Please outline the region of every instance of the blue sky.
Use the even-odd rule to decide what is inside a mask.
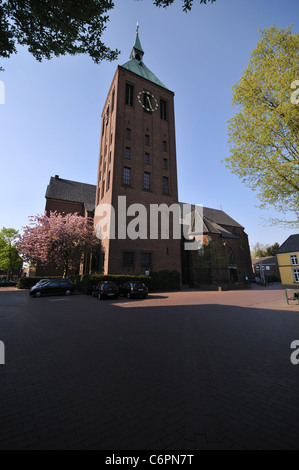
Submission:
[[[166,10],[154,7],[151,0],[115,0],[115,7],[110,16],[110,22],[104,36],[104,42],[112,48],[120,48],[121,54],[117,62],[95,65],[88,56],[62,57],[39,63],[23,48],[19,48],[19,53],[8,60],[0,61],[6,70],[0,77],[5,84],[6,96],[5,105],[0,105],[0,136],[1,170],[0,176],[1,206],[0,226],[19,228],[27,224],[29,216],[44,212],[45,204],[45,191],[51,176],[58,174],[64,178],[96,185],[102,109],[116,68],[128,60],[135,39],[136,21],[140,23],[140,39],[145,52],[144,63],[175,93],[176,131],[180,201],[196,203],[223,210],[245,227],[252,246],[258,241],[265,244],[281,243],[294,231],[275,226],[265,226],[265,220],[279,216],[274,210],[260,210],[256,195],[227,170],[222,162],[228,155],[227,132],[227,121],[235,112],[231,105],[232,87],[240,78],[259,39],[258,28],[264,29],[274,24],[283,28],[293,23],[293,32],[298,31],[299,0],[218,0],[212,5],[196,5],[188,15],[182,11],[180,0]]]

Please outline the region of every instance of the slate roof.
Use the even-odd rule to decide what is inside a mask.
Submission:
[[[280,247],[277,252],[277,254],[299,252],[299,234],[294,234],[296,235],[291,235]]]
[[[46,195],[45,197],[48,199],[54,199],[71,202],[75,202],[84,204],[86,211],[91,212],[95,209],[96,191],[96,186],[88,184],[62,179],[58,177],[51,177],[50,182],[47,188]]]
[[[223,238],[229,238],[235,239],[239,238],[215,222],[205,217],[205,214],[203,217],[203,233],[206,234],[218,234]]]
[[[227,214],[221,210],[214,209],[203,207],[203,234],[217,234],[224,238],[238,239],[237,235],[232,233],[223,226],[234,228],[240,228],[244,231],[244,227],[242,226]],[[195,210],[196,206],[190,204],[192,213]],[[180,203],[181,207],[183,206],[183,203]],[[201,211],[199,211],[199,215],[201,216]]]
[[[271,257],[253,258],[252,259],[252,263],[253,265],[257,265],[261,263],[263,265],[273,265],[271,264],[277,265],[277,257],[275,256],[269,256]]]
[[[227,214],[224,211],[205,207],[204,206],[203,211],[204,217],[215,222],[220,225],[224,225],[226,226],[240,228],[244,229],[245,228],[233,219]]]

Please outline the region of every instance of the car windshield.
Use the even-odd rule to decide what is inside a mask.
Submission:
[[[133,286],[136,288],[144,288],[146,287],[144,283],[140,283],[137,282],[133,283]]]

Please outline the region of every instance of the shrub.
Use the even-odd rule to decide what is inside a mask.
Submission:
[[[55,279],[59,278],[56,276],[52,276],[32,277],[22,277],[24,276],[20,277],[17,284],[17,288],[20,289],[30,289],[40,281],[40,280],[45,279]],[[76,288],[77,288],[77,280],[80,279],[80,276],[69,276],[69,278],[73,281]]]
[[[47,276],[43,277],[21,277],[18,279],[17,288],[20,289],[30,289],[40,281],[40,280],[45,279],[55,279],[55,277],[50,277]]]
[[[148,276],[139,276],[117,275],[99,275],[95,274],[93,275],[83,275],[78,283],[77,289],[88,295],[91,295],[93,285],[100,283],[98,282],[109,281],[114,282],[118,286],[128,281],[137,281],[145,283],[151,289],[151,278]]]
[[[151,284],[152,290],[156,291],[179,290],[181,289],[181,284],[180,273],[177,271],[171,271],[163,270],[165,271],[153,272],[150,273],[151,277]]]

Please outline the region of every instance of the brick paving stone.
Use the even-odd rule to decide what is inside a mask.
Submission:
[[[150,296],[147,300],[138,302],[124,300],[100,303],[90,297],[75,294],[65,302],[51,302],[51,298],[29,299],[27,292],[0,292],[0,339],[6,344],[7,364],[0,367],[0,449],[59,449],[148,450],[299,449],[299,405],[297,395],[299,384],[299,369],[290,363],[290,343],[298,338],[299,307],[286,307],[282,289],[258,289],[252,291],[219,293],[191,291]]]

